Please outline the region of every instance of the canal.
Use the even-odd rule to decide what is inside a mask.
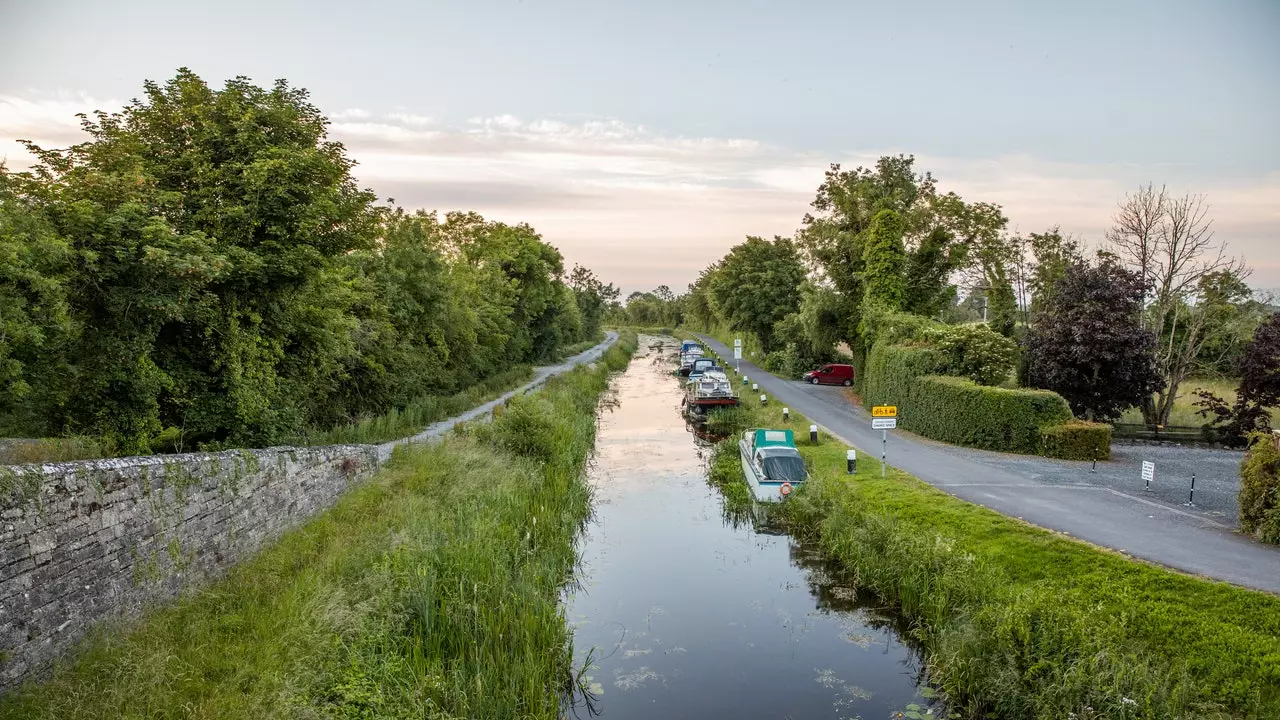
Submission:
[[[726,517],[721,496],[704,479],[710,446],[690,433],[680,413],[680,386],[669,355],[679,346],[649,347],[658,340],[642,336],[639,350],[626,372],[616,378],[601,411],[596,450],[589,476],[595,492],[595,514],[582,539],[580,571],[566,598],[566,615],[574,630],[575,663],[591,676],[566,712],[569,717],[640,718],[889,718],[912,702],[922,704],[920,655],[903,643],[892,621],[839,585],[816,551],[783,535],[764,532]]]

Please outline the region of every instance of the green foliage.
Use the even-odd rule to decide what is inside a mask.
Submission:
[[[1070,408],[1060,396],[1053,392],[980,386],[964,378],[940,376],[918,378],[919,389],[910,400],[910,419],[903,426],[930,438],[946,442],[1007,452],[1034,454],[1040,452],[1041,428],[1072,420]]]
[[[921,333],[947,356],[945,374],[968,378],[981,385],[995,385],[1006,381],[1015,367],[1018,356],[1018,346],[1011,340],[993,331],[986,324],[968,325],[931,325]]]
[[[565,285],[562,256],[529,226],[489,222],[474,213],[449,213],[441,223],[435,214],[374,206],[375,194],[356,185],[344,148],[327,137],[327,120],[304,92],[280,81],[267,90],[239,77],[216,90],[185,68],[165,84],[146,82],[144,95],[116,114],[97,113],[82,123],[89,139],[64,151],[28,146],[40,162],[29,172],[11,175],[0,168],[0,414],[7,432],[29,436],[92,435],[120,454],[212,446],[261,446],[405,408],[422,397],[448,395],[508,368],[551,359],[558,347],[595,334],[612,289],[579,267]]]
[[[576,541],[590,511],[590,492],[581,473],[594,441],[596,401],[613,371],[625,367],[635,348],[635,335],[625,334],[598,365],[552,379],[542,391],[517,400],[559,445],[518,455],[493,448],[509,445],[516,425],[476,426],[478,437],[460,436],[399,452],[389,467],[344,495],[334,508],[308,521],[210,587],[145,615],[134,629],[103,628],[81,652],[64,660],[42,683],[33,682],[0,698],[0,718],[73,720],[105,717],[210,718],[318,717],[363,718],[560,718],[562,693],[572,680],[572,637],[560,607],[562,586],[577,560]]]
[[[865,295],[865,302],[881,306],[891,311],[902,310],[906,297],[906,255],[903,243],[903,220],[894,210],[882,210],[874,216],[863,251]]]
[[[1270,409],[1280,407],[1280,313],[1273,313],[1268,320],[1257,327],[1254,335],[1243,351],[1236,369],[1240,374],[1240,382],[1236,390],[1236,401],[1230,405],[1222,398],[1210,391],[1201,388],[1196,394],[1202,399],[1195,404],[1204,408],[1197,413],[1202,416],[1214,415],[1214,428],[1228,446],[1239,447],[1246,445],[1251,434],[1256,431],[1265,431],[1271,429],[1271,416]]]
[[[1071,460],[1109,460],[1111,456],[1111,446],[1112,428],[1110,424],[1081,421],[1072,421],[1065,424],[1042,427],[1042,453],[1048,457]]]
[[[1239,517],[1241,529],[1263,542],[1280,544],[1280,442],[1275,435],[1256,431],[1250,438],[1250,448],[1241,464],[1241,488],[1239,492]]]
[[[1056,391],[1067,399],[1076,413],[1092,420],[1114,420],[1127,408],[1149,397],[1161,385],[1154,359],[1155,336],[1139,324],[1143,286],[1139,276],[1105,260],[1096,265],[1080,263],[1069,266],[1042,305],[1026,338],[1027,378],[1031,385]]]
[[[758,237],[748,237],[747,241],[732,248],[709,281],[711,296],[719,314],[734,327],[753,332],[760,340],[765,351],[773,350],[774,325],[799,308],[799,288],[805,277],[805,271],[795,246],[790,240],[778,237],[771,242]]]
[[[962,717],[1062,718],[1066,717],[1173,718],[1184,720],[1235,717],[1271,720],[1280,717],[1280,666],[1273,661],[1280,648],[1280,601],[1273,596],[1191,576],[1133,560],[964,502],[892,468],[883,480],[877,463],[862,462],[855,477],[844,474],[846,445],[822,433],[818,446],[801,443],[798,447],[815,474],[782,508],[783,525],[794,535],[817,542],[847,581],[895,606],[922,645],[930,681],[943,691],[949,708]],[[772,409],[749,408],[757,418],[746,425],[765,425],[773,420]],[[810,421],[795,414],[792,421],[802,426]]]
[[[989,287],[987,295],[988,305],[988,326],[1004,337],[1013,337],[1017,322],[1017,305],[1016,296],[1012,285],[1008,280],[1001,278]]]

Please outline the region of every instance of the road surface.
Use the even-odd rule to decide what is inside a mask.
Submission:
[[[986,452],[946,445],[897,431],[890,431],[887,444],[887,462],[957,497],[1046,528],[1178,570],[1280,595],[1280,548],[1264,545],[1234,531],[1227,522],[1194,508],[1183,507],[1146,492],[1137,485],[1130,492],[1090,479],[1089,464]],[[871,430],[870,414],[846,400],[840,387],[815,386],[776,377],[743,359],[741,370],[781,403],[805,415],[847,443],[878,459],[881,448],[881,432]],[[709,336],[698,336],[722,357],[732,357],[732,350]]]

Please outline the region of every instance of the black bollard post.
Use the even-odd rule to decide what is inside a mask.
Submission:
[[[809,426],[809,435],[811,444],[816,445],[818,444],[818,430],[816,424],[814,424]]]
[[[1091,473],[1096,473],[1096,466],[1098,454],[1098,449],[1095,445],[1091,470]]]
[[[1194,499],[1195,477],[1194,471],[1191,476],[1191,483],[1189,499],[1187,506],[1194,506]]]

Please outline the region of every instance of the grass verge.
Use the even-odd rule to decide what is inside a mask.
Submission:
[[[332,509],[307,522],[209,588],[152,612],[129,630],[103,629],[46,679],[0,698],[0,718],[44,719],[115,718],[558,718],[561,694],[573,683],[571,636],[558,603],[561,586],[576,561],[575,539],[590,511],[590,493],[581,473],[594,442],[596,403],[612,371],[625,367],[635,347],[635,335],[625,334],[599,363],[553,378],[538,392],[516,398],[490,423],[470,424],[441,443],[402,451],[383,472],[347,493]]]
[[[816,447],[801,438],[799,447],[815,474],[775,515],[795,535],[813,540],[850,575],[848,580],[899,608],[928,653],[930,678],[962,716],[988,718],[1280,718],[1280,598],[1183,574],[1119,555],[964,502],[892,468],[882,480],[877,458],[861,451],[857,475],[845,475],[845,445],[823,432]],[[733,435],[714,454],[709,476],[718,487],[744,488]],[[720,432],[747,427],[783,427],[776,402],[765,409],[748,403]],[[792,412],[791,427],[806,428],[810,420]],[[743,493],[730,489],[729,504],[741,503]]]
[[[425,396],[415,400],[402,409],[394,409],[381,415],[363,418],[356,422],[336,427],[326,431],[306,434],[299,440],[302,445],[369,444],[386,442],[412,436],[434,423],[452,417],[495,398],[529,381],[533,376],[533,366],[522,365],[505,370],[459,392],[449,396]]]

